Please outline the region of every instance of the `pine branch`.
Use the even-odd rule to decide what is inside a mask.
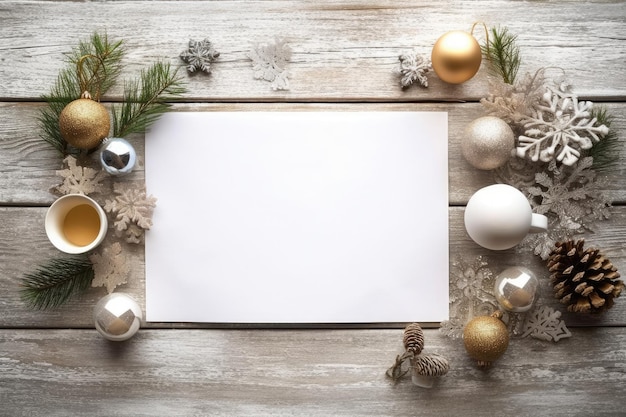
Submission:
[[[64,259],[52,259],[45,264],[40,266],[34,273],[26,274],[22,280],[21,298],[32,308],[39,309],[44,309],[57,307],[68,301],[72,296],[82,292],[89,288],[94,277],[94,273],[91,262],[85,257],[72,257]]]
[[[597,106],[591,109],[590,119],[596,118],[595,126],[599,126],[604,125],[609,128],[609,132],[597,143],[589,150],[589,156],[593,157],[593,170],[606,172],[612,170],[616,165],[619,159],[620,149],[619,137],[613,128],[611,130],[611,124],[614,118],[608,111],[605,106]]]
[[[169,64],[158,62],[141,73],[140,81],[126,82],[123,104],[119,108],[113,107],[113,133],[115,137],[125,137],[129,134],[143,132],[162,114],[171,106],[165,101],[185,93],[185,89],[181,84],[181,79],[177,74],[177,69],[172,70]]]
[[[512,85],[515,81],[521,62],[520,49],[516,42],[517,36],[510,33],[506,27],[497,27],[492,29],[487,43],[480,46],[483,52],[489,61],[492,73],[502,78],[505,83]]]
[[[41,110],[38,120],[43,133],[40,138],[49,143],[63,155],[74,153],[68,146],[59,129],[59,116],[64,107],[72,101],[80,97],[82,92],[77,67],[79,61],[85,56],[92,57],[83,61],[82,67],[84,78],[87,82],[84,87],[90,92],[95,99],[107,92],[114,83],[121,70],[121,59],[123,55],[122,41],[110,43],[107,37],[93,34],[89,42],[81,42],[71,53],[67,54],[68,66],[60,71],[55,84],[51,89],[49,94],[41,96],[47,102],[47,106]]]
[[[90,93],[94,100],[98,101],[114,84],[121,71],[121,60],[125,52],[122,46],[123,41],[118,41],[114,43],[110,43],[106,34],[104,36],[94,33],[89,42],[80,42],[78,46],[71,53],[66,55],[71,66],[76,69],[82,59],[81,68],[87,83],[79,94],[86,90]]]

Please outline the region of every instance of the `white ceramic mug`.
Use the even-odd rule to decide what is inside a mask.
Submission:
[[[496,184],[479,189],[470,199],[465,210],[464,220],[467,232],[474,241],[485,248],[493,250],[505,250],[513,247],[522,241],[528,233],[546,232],[548,225],[548,219],[544,215],[533,213],[530,204],[524,195],[514,187],[503,184]]]
[[[81,194],[68,194],[56,200],[48,209],[45,220],[45,229],[50,242],[58,249],[66,253],[73,254],[85,253],[99,245],[105,238],[108,225],[106,214],[101,206],[89,197]]]

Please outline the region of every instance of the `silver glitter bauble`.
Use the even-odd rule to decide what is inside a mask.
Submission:
[[[96,305],[94,309],[94,315],[95,327],[102,336],[111,341],[123,341],[132,337],[139,329],[143,316],[141,308],[137,302],[131,297],[122,293],[112,293],[102,298]]]
[[[107,138],[104,141],[100,149],[100,163],[105,171],[112,175],[122,175],[130,173],[133,169],[136,163],[137,158],[135,149],[129,142],[121,138]]]
[[[498,302],[502,308],[508,311],[518,313],[527,311],[532,307],[537,289],[538,285],[538,281],[533,272],[526,268],[516,266],[505,269],[497,277],[495,283],[494,294]]]
[[[489,170],[497,168],[505,164],[511,156],[511,153],[515,145],[515,137],[514,133],[508,124],[499,118],[491,116],[477,118],[466,127],[461,143],[462,154],[469,163],[476,168],[484,170]]]

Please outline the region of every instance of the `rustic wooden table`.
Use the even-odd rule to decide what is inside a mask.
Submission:
[[[428,349],[449,357],[452,371],[428,391],[405,381],[393,386],[383,374],[401,348],[401,325],[348,328],[272,328],[146,324],[137,336],[125,343],[107,343],[93,328],[93,304],[106,293],[99,287],[61,308],[44,312],[28,310],[18,296],[21,275],[58,253],[47,241],[43,225],[45,211],[55,198],[48,190],[58,183],[59,155],[38,137],[37,113],[63,62],[63,54],[97,30],[126,41],[125,75],[136,75],[142,67],[160,57],[179,65],[178,56],[190,39],[210,38],[222,54],[211,76],[187,77],[189,91],[174,110],[258,110],[439,110],[449,112],[450,220],[450,255],[489,256],[494,268],[523,263],[534,267],[543,281],[549,275],[537,257],[521,257],[513,249],[495,255],[470,242],[462,225],[463,206],[474,191],[493,181],[491,174],[473,169],[460,155],[459,145],[465,125],[485,113],[477,100],[488,93],[488,78],[483,68],[473,80],[455,87],[430,76],[430,87],[401,90],[394,71],[399,53],[414,49],[427,54],[435,40],[448,30],[468,30],[475,21],[505,26],[518,35],[523,54],[522,72],[548,65],[564,69],[581,97],[605,104],[615,117],[614,126],[623,144],[626,139],[626,3],[622,1],[568,2],[472,1],[229,1],[110,1],[88,2],[50,1],[3,1],[0,5],[0,365],[0,416],[135,415],[304,415],[308,416],[459,415],[626,415],[623,403],[626,392],[626,300],[618,299],[614,308],[604,315],[584,318],[563,314],[573,336],[555,344],[515,338],[504,356],[489,371],[480,371],[466,355],[461,341],[447,338],[436,329],[425,330]],[[588,243],[601,247],[619,268],[626,269],[626,163],[610,173],[611,219],[600,223],[598,232],[585,236]],[[246,54],[255,42],[270,42],[278,35],[286,37],[293,49],[290,91],[272,91],[266,82],[254,80]],[[119,290],[132,294],[144,305],[143,250],[133,253],[133,277]],[[115,88],[103,101],[120,100],[121,87]],[[129,137],[142,154],[143,135]],[[141,168],[131,175],[143,179]]]

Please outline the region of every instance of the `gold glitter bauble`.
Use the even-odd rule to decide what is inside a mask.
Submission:
[[[512,151],[515,146],[515,135],[510,126],[501,119],[493,116],[485,116],[477,119],[470,123],[466,128],[461,143],[462,154],[469,163],[476,168],[484,170],[489,170],[497,168],[504,165],[509,159]]]
[[[91,149],[97,147],[104,138],[108,136],[110,127],[110,120],[109,113],[103,105],[93,100],[86,98],[80,98],[69,103],[62,111],[59,117],[59,124],[60,132],[64,139],[71,145],[77,148],[84,149]]]
[[[433,47],[431,56],[432,68],[440,79],[448,83],[457,84],[464,82],[472,78],[477,72],[481,64],[482,54],[480,46],[474,37],[469,33],[462,31],[452,31],[446,33],[439,38]]]
[[[495,317],[489,316],[480,316],[471,320],[465,327],[463,336],[465,347],[470,357],[477,360],[480,367],[486,367],[503,355],[508,347],[509,341],[509,334],[507,328],[501,320]]]

